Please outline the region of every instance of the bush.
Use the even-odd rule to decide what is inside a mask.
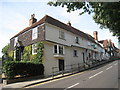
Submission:
[[[5,74],[5,76],[8,80],[9,79],[17,78],[15,77],[19,75],[21,77],[27,77],[32,76],[43,75],[44,73],[44,68],[43,64],[37,64],[29,62],[25,62],[15,61],[6,61],[4,64],[3,70]]]

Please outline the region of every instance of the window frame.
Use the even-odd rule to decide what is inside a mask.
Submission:
[[[53,48],[53,54],[64,55],[65,54],[64,47],[63,45],[54,45]],[[56,48],[55,49],[55,47],[56,47]]]
[[[73,50],[73,57],[78,57],[78,51],[77,50]]]
[[[37,50],[36,43],[34,44],[32,44],[32,55],[37,54]],[[36,51],[35,52],[35,50],[36,50]]]
[[[59,39],[61,39],[65,40],[65,32],[63,31],[59,31]]]
[[[32,40],[39,38],[38,37],[38,27],[34,27],[36,28],[32,28]]]
[[[75,43],[79,44],[79,37],[76,36],[75,39]]]

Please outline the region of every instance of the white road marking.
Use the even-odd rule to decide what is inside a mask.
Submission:
[[[117,63],[113,64],[116,65],[117,65]]]
[[[80,83],[77,83],[73,85],[68,87],[65,89],[63,90],[66,90],[75,86],[79,84]]]
[[[108,70],[114,66],[111,66],[106,69],[107,70]]]
[[[104,71],[101,71],[99,72],[94,75],[89,77],[89,79],[90,79],[102,73]]]

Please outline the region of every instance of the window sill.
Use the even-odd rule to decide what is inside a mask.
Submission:
[[[64,58],[64,54],[53,54],[54,57],[59,58]]]

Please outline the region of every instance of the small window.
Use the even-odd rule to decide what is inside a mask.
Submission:
[[[78,57],[77,52],[77,50],[74,50],[73,52],[73,56],[76,57]]]
[[[32,29],[32,40],[37,39],[38,35],[38,32],[37,27],[36,27]]]
[[[61,39],[65,39],[65,33],[63,31],[59,31],[59,38]]]
[[[75,43],[79,44],[77,43],[79,43],[79,38],[77,37],[75,37]]]
[[[32,54],[37,54],[37,49],[36,44],[33,44],[32,47]]]

